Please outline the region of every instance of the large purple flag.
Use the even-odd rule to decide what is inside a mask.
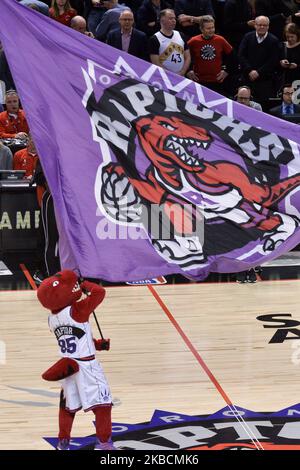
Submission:
[[[10,0],[0,0],[0,35],[54,199],[61,239],[65,241],[74,265],[65,262],[64,267],[75,267],[85,276],[97,277],[111,281],[138,280],[164,274],[179,273],[203,280],[210,271],[234,272],[258,265],[293,248],[300,241],[300,185],[299,132],[296,126],[235,103],[188,80],[98,42],[45,17]]]

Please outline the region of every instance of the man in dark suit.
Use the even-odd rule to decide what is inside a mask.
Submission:
[[[282,101],[281,105],[271,108],[269,112],[276,117],[285,118],[296,114],[300,116],[300,105],[293,103],[293,99],[295,96],[295,88],[290,84],[285,84],[282,89]]]
[[[274,84],[273,80],[275,71],[279,60],[279,40],[269,32],[269,26],[270,22],[268,18],[264,16],[255,17],[255,31],[246,33],[240,45],[239,52],[239,57],[242,70],[243,79],[244,83],[250,86],[253,92],[255,100],[262,104],[263,109],[267,108],[269,98],[274,95]]]
[[[148,47],[148,40],[146,34],[138,30],[133,27],[134,21],[134,16],[131,10],[124,10],[121,14],[119,19],[120,27],[121,28],[115,29],[108,34],[107,40],[107,44],[124,51],[134,56],[145,60],[149,60]]]

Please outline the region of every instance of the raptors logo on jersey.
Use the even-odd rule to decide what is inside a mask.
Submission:
[[[63,357],[71,357],[78,358],[95,355],[95,349],[91,329],[89,322],[79,323],[74,320],[71,315],[71,307],[68,306],[56,314],[51,314],[49,317],[49,325],[50,329],[55,335],[57,339],[60,353]]]
[[[201,48],[200,53],[200,55],[203,60],[210,61],[215,59],[216,55],[216,51],[214,46],[209,44],[210,45],[205,45]]]

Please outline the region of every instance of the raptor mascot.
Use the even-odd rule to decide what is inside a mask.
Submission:
[[[57,450],[70,450],[70,442],[72,426],[76,412],[82,408],[85,412],[90,410],[94,412],[96,420],[96,435],[95,450],[111,450],[115,448],[111,439],[112,428],[111,421],[111,415],[112,401],[110,389],[100,364],[95,357],[96,350],[109,349],[109,340],[94,340],[92,334],[89,318],[96,307],[103,302],[105,294],[104,288],[86,280],[79,284],[79,277],[72,271],[64,270],[44,280],[37,291],[37,298],[43,306],[50,311],[48,321],[50,330],[56,337],[62,358],[41,375],[46,380],[53,381],[60,380],[62,384],[59,411],[59,438]],[[81,299],[83,292],[87,296]]]

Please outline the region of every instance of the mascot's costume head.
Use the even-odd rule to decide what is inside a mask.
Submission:
[[[39,287],[37,291],[37,296],[40,302],[46,309],[51,310],[52,313],[57,313],[67,306],[71,306],[81,298],[83,292],[79,284],[79,279],[73,271],[68,270],[64,270],[44,280]]]

